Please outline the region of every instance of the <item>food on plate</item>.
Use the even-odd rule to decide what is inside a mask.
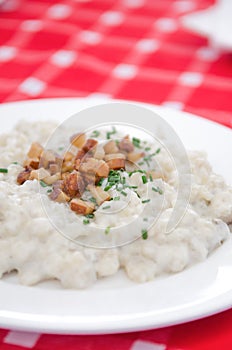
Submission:
[[[59,281],[63,287],[76,289],[89,287],[100,278],[108,278],[123,268],[128,278],[135,282],[144,282],[152,280],[158,276],[178,272],[196,263],[204,260],[230,236],[228,225],[232,222],[232,188],[225,183],[221,176],[214,174],[205,153],[201,151],[192,151],[188,152],[191,169],[191,184],[192,188],[190,200],[181,220],[171,233],[167,234],[166,227],[174,208],[177,199],[178,185],[178,174],[174,164],[170,161],[167,150],[158,144],[128,133],[115,127],[106,127],[86,132],[77,132],[65,136],[63,143],[52,149],[48,149],[44,146],[48,137],[57,126],[52,123],[36,123],[22,122],[11,132],[0,136],[0,220],[1,224],[0,243],[0,277],[12,271],[17,271],[19,282],[26,285],[33,285],[45,280],[55,279]],[[136,229],[139,233],[137,239],[102,249],[84,244],[80,244],[82,236],[93,239],[97,245],[99,239],[110,241],[116,228],[123,237]],[[74,240],[61,235],[50,219],[48,213],[52,212],[60,227],[75,228]],[[41,199],[48,210],[44,210]]]

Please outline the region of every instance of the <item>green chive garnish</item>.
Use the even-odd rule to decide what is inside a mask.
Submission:
[[[160,187],[152,187],[152,190],[160,194],[161,196],[163,193],[162,189],[158,188]]]
[[[142,200],[143,205],[144,204],[150,202],[150,199],[145,199],[147,200]]]
[[[145,151],[147,151],[147,152],[151,150],[151,148],[149,147],[147,147],[146,146]]]
[[[97,137],[95,138],[99,137],[100,133],[98,130],[94,130],[91,135],[91,137]]]
[[[108,226],[105,230],[105,234],[108,234],[110,231],[110,226]]]
[[[85,217],[88,218],[93,219],[94,218],[94,214],[86,214]]]
[[[46,184],[43,180],[40,180],[40,185],[43,187],[48,187],[51,185]]]
[[[0,168],[0,173],[8,173],[8,169],[4,168]]]
[[[142,177],[143,184],[146,184],[148,181],[146,176],[144,174]]]
[[[105,210],[111,208],[111,206],[109,205],[102,208],[103,209]]]
[[[52,191],[50,188],[48,191],[47,189],[47,193],[51,193]]]
[[[142,232],[142,239],[146,240],[148,238],[148,234],[147,230],[143,229]]]
[[[117,196],[112,199],[115,201],[119,201],[120,200],[120,196]]]
[[[112,131],[106,133],[107,140],[108,139],[112,138],[111,137],[111,135],[116,134],[116,128],[114,127],[113,126]]]
[[[143,218],[143,221],[147,222],[148,220],[148,218]]]
[[[127,196],[127,193],[125,191],[121,191],[120,193],[125,196]]]
[[[133,145],[138,148],[141,148],[140,144],[141,142],[141,140],[137,138],[133,137],[132,140]]]
[[[86,225],[90,223],[89,219],[83,219],[83,224]]]

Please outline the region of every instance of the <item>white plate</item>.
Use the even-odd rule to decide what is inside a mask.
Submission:
[[[0,327],[56,333],[91,334],[125,332],[166,326],[200,318],[230,308],[232,303],[232,240],[230,239],[204,262],[198,264],[181,273],[140,285],[129,282],[121,272],[113,278],[100,281],[92,288],[84,291],[64,290],[51,283],[32,287],[27,287],[19,285],[9,278],[0,282]],[[159,114],[173,126],[187,148],[203,149],[207,151],[214,170],[222,174],[229,182],[232,178],[232,134],[231,130],[200,118],[181,112],[150,105],[149,107]],[[41,120],[52,119],[63,120],[81,109],[104,102],[99,100],[77,99],[50,99],[6,104],[0,106],[1,131],[9,130],[19,119]]]

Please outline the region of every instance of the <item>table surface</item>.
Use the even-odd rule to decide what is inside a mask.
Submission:
[[[37,98],[98,96],[139,101],[164,105],[177,109],[188,111],[225,125],[232,128],[232,54],[217,47],[212,47],[207,39],[184,29],[182,22],[182,16],[205,9],[214,4],[215,0],[32,0],[0,0],[0,103]],[[12,330],[0,330],[0,348],[6,350],[34,348],[38,350],[48,349],[125,350],[191,350],[196,349],[209,350],[220,349],[226,350],[232,348],[232,335],[231,331],[232,309],[214,316],[185,324],[157,330],[124,334],[97,336],[50,335],[20,332]]]

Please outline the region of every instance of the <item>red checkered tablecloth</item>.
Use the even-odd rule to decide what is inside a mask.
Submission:
[[[38,98],[82,96],[99,96],[140,101],[164,105],[194,113],[223,124],[232,127],[232,53],[210,46],[208,40],[185,29],[182,24],[182,16],[208,7],[214,4],[215,0],[30,0],[0,0],[0,102],[6,102]],[[156,330],[124,334],[99,336],[47,335],[19,332],[12,330],[0,330],[0,348],[7,350],[32,348],[39,350],[51,349],[84,350],[196,350],[228,350],[232,348],[232,334],[231,330],[232,310],[205,319],[177,326]]]

